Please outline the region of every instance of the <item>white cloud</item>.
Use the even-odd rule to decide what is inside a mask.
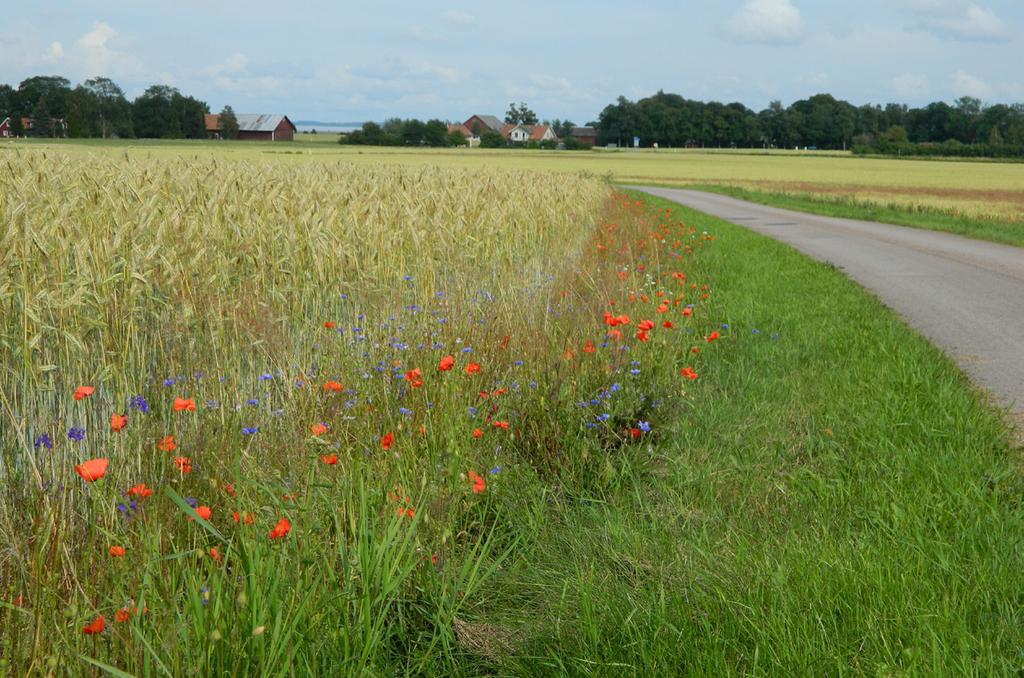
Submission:
[[[789,0],[749,0],[739,10],[728,19],[723,28],[726,35],[736,41],[743,43],[778,44],[792,44],[800,41],[805,36],[805,26],[799,9]]]
[[[993,93],[993,89],[989,84],[977,77],[972,75],[961,69],[956,71],[951,77],[948,88],[952,92],[954,96],[970,96],[982,99],[990,98]]]
[[[228,56],[224,61],[206,68],[205,73],[212,75],[237,74],[242,74],[247,72],[249,64],[249,59],[243,54],[236,52]]]
[[[929,80],[926,77],[909,73],[905,73],[894,77],[889,81],[889,88],[891,92],[901,99],[911,100],[921,98],[926,96],[930,90]]]
[[[992,11],[973,2],[961,2],[954,0],[910,0],[907,5],[917,17],[916,27],[941,36],[960,40],[971,41],[1002,42],[1012,40],[1015,36],[1015,31]]]
[[[110,45],[118,36],[118,32],[103,21],[94,21],[92,29],[77,40],[73,56],[79,64],[78,69],[87,77],[105,76],[110,77],[137,77],[145,74],[146,70],[140,60],[125,52],[116,49]]]
[[[62,43],[58,41],[54,41],[49,46],[48,50],[40,60],[42,63],[51,64],[55,64],[61,61],[65,55],[65,52]]]

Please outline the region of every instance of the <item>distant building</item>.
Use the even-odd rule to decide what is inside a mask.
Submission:
[[[597,130],[593,127],[575,127],[571,129],[569,136],[589,146],[595,146],[597,143]]]
[[[471,117],[462,124],[476,136],[480,136],[489,131],[501,133],[505,123],[494,115],[480,115],[478,114]]]
[[[556,141],[558,138],[553,128],[549,125],[535,125],[531,128],[529,140],[537,142],[548,141]]]
[[[238,140],[283,141],[292,141],[297,130],[295,126],[286,115],[276,114],[236,114],[239,129]],[[206,130],[209,138],[221,138],[220,115],[206,114],[205,119]]]
[[[6,138],[11,136],[10,125],[10,118],[8,117],[0,121],[0,138]]]
[[[530,139],[531,130],[530,126],[515,124],[505,124],[501,131],[502,136],[511,143],[516,144],[523,144]]]

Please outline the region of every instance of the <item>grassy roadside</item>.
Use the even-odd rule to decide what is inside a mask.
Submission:
[[[524,675],[826,674],[1003,675],[1022,669],[1020,537],[1024,531],[1024,482],[1000,414],[983,405],[962,374],[936,350],[841,274],[764,237],[662,200],[643,198],[719,238],[701,260],[716,285],[717,304],[726,328],[713,368],[694,384],[673,426],[658,433],[648,458],[598,495],[567,494],[542,513],[517,516],[530,540],[528,555],[489,584],[465,622],[466,673],[479,672],[481,658],[498,670]]]
[[[841,198],[830,199],[754,190],[720,185],[700,184],[687,186],[693,189],[712,192],[770,206],[830,216],[881,222],[929,230],[942,231],[977,239],[1024,247],[1024,224],[1019,222],[1003,221],[967,217],[938,210],[921,208],[916,210],[894,207],[878,206]]]

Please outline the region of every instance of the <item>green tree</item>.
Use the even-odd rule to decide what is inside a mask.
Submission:
[[[480,144],[480,148],[502,148],[507,146],[507,141],[500,133],[493,131],[487,131],[482,134]]]
[[[505,122],[510,124],[533,125],[538,124],[538,117],[525,103],[521,102],[517,107],[514,103],[510,103],[509,108],[505,116]]]
[[[231,106],[225,105],[219,115],[220,136],[225,139],[237,139],[239,131],[239,126],[237,118]]]

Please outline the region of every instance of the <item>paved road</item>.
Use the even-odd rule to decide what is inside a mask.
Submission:
[[[764,206],[716,194],[689,190],[631,186],[751,229],[788,244],[818,260],[831,263],[879,297],[961,366],[976,384],[989,391],[1024,424],[1024,248],[973,240],[950,234],[864,221],[829,217]]]

